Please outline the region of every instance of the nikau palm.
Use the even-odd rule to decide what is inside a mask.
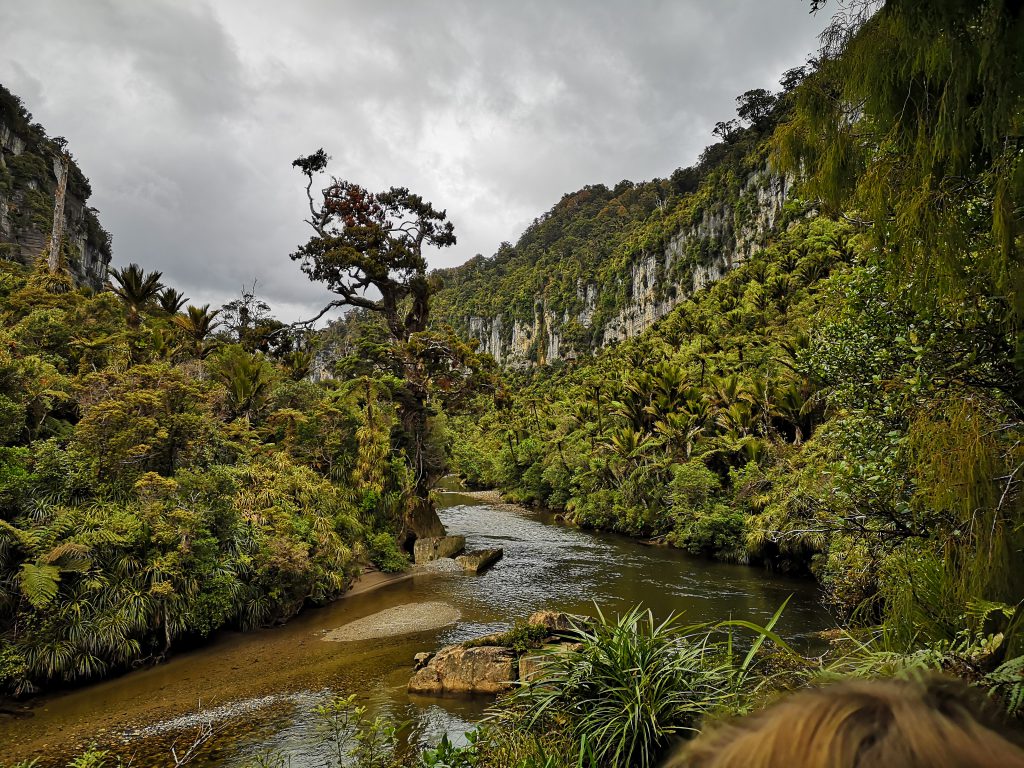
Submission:
[[[158,271],[146,272],[142,267],[135,263],[130,263],[127,267],[111,270],[110,276],[117,283],[113,287],[114,293],[119,296],[128,308],[129,325],[138,326],[141,321],[140,313],[157,299],[163,287],[160,281],[162,273]]]

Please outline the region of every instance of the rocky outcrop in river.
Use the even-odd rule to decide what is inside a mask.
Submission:
[[[518,677],[518,659],[510,648],[495,646],[467,647],[463,645],[448,646],[436,653],[425,666],[414,674],[408,685],[409,693],[436,695],[495,694],[508,690]]]
[[[497,548],[493,549],[481,549],[466,553],[455,558],[456,562],[468,573],[477,574],[483,573],[501,559],[502,559],[504,552],[502,548]]]
[[[536,682],[542,674],[544,666],[554,653],[576,647],[576,628],[585,625],[590,619],[552,611],[541,611],[530,616],[525,625],[505,633],[492,634],[464,643],[445,647],[433,654],[420,652],[415,658],[415,671],[408,685],[409,693],[436,696],[494,695],[511,690],[517,683]],[[523,648],[523,635],[537,637],[528,649]]]
[[[465,548],[465,536],[453,535],[451,536],[440,536],[416,539],[413,546],[414,562],[420,564],[444,558],[451,558],[459,554]]]

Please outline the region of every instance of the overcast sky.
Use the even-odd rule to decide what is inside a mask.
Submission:
[[[716,121],[733,117],[735,95],[754,87],[776,88],[780,73],[803,62],[827,19],[809,14],[807,0],[543,0],[388,1],[378,0],[4,0],[0,4],[0,81],[18,95],[51,135],[63,135],[95,190],[91,201],[113,238],[115,266],[133,261],[163,271],[166,283],[182,289],[197,303],[223,304],[254,279],[281,319],[293,320],[317,308],[327,293],[307,280],[288,256],[306,237],[302,180],[290,161],[323,146],[333,157],[331,172],[374,189],[405,185],[447,211],[455,224],[459,245],[431,256],[432,266],[449,266],[517,239],[526,225],[566,193],[587,184],[663,177],[694,162]]]

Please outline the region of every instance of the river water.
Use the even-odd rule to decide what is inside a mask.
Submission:
[[[481,577],[448,570],[425,573],[306,612],[283,627],[246,633],[223,633],[202,648],[176,655],[166,663],[41,701],[29,719],[0,718],[0,764],[37,756],[40,766],[63,766],[68,756],[92,744],[111,749],[138,767],[170,765],[171,746],[180,752],[195,739],[198,723],[212,722],[216,732],[191,765],[213,768],[244,768],[265,754],[286,755],[291,768],[325,765],[323,737],[312,709],[338,694],[358,693],[372,712],[411,722],[407,738],[420,743],[433,742],[446,732],[457,738],[481,716],[487,702],[411,697],[405,692],[414,654],[507,627],[511,622],[543,607],[593,615],[595,602],[609,615],[642,603],[659,615],[682,611],[690,622],[735,618],[764,622],[792,595],[778,629],[784,636],[799,639],[832,625],[814,584],[743,566],[711,562],[668,549],[646,546],[622,537],[593,533],[558,524],[549,514],[489,503],[459,492],[443,492],[440,513],[449,532],[466,535],[468,548],[504,547],[506,557]],[[447,627],[379,639],[341,643],[326,641],[325,633],[383,610],[427,602],[444,602],[460,611],[461,619]]]

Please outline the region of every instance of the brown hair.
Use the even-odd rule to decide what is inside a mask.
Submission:
[[[895,680],[849,681],[791,695],[758,714],[713,725],[682,749],[667,763],[666,768],[948,768],[1024,768],[1024,752],[991,715],[981,695],[956,681],[936,677],[917,682]]]

